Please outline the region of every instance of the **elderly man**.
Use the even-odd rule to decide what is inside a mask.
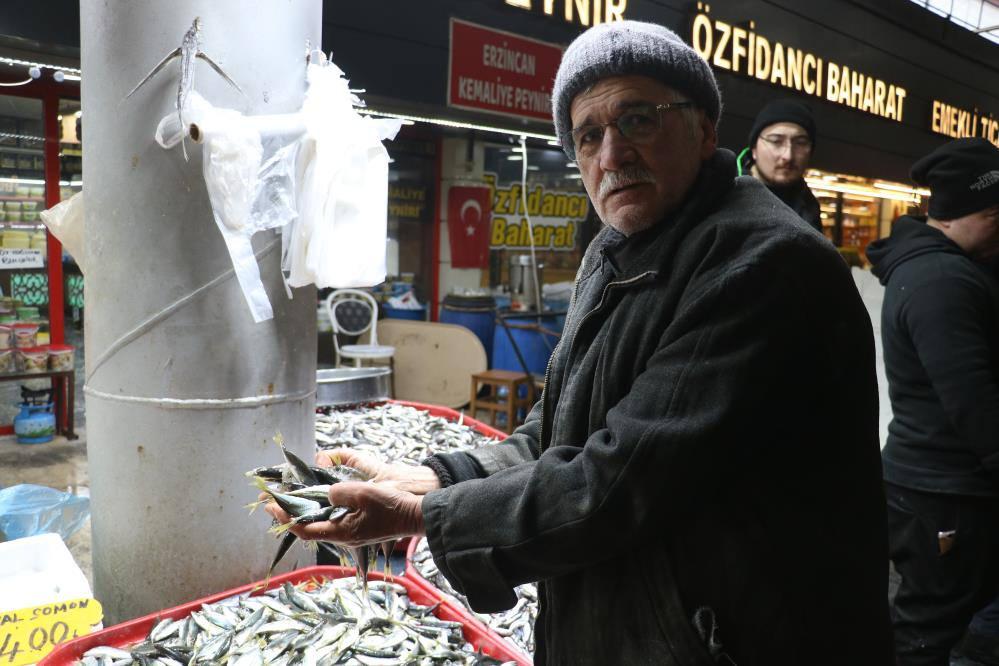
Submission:
[[[877,401],[871,326],[847,269],[832,247],[802,225],[787,223],[793,214],[752,178],[737,178],[734,154],[715,148],[721,99],[710,66],[671,31],[656,25],[625,21],[589,28],[566,49],[553,89],[554,122],[565,150],[579,165],[587,191],[605,226],[589,246],[578,274],[563,336],[547,371],[545,391],[525,423],[504,442],[465,453],[432,456],[422,467],[386,465],[345,452],[343,457],[377,475],[375,484],[336,484],[330,500],[355,509],[339,522],[295,528],[301,536],[354,544],[425,532],[437,566],[478,611],[496,611],[514,604],[513,586],[540,580],[536,664],[777,665],[891,663],[887,603],[887,544],[877,436]]]
[[[867,251],[875,273],[886,287],[882,316],[884,355],[894,415],[883,454],[892,558],[902,578],[893,613],[899,665],[947,666],[950,652],[975,613],[999,593],[999,285],[986,262],[999,256],[999,149],[980,137],[952,140],[920,160],[911,169],[914,182],[930,188],[929,217],[899,217],[889,238],[873,243]],[[974,623],[962,650],[988,664],[999,662],[999,651],[982,634],[996,632],[987,614]]]
[[[804,174],[808,167],[815,143],[816,129],[812,113],[808,106],[795,100],[785,99],[772,102],[764,107],[756,117],[749,136],[749,147],[742,154],[750,153],[750,173],[764,183],[773,193],[793,210],[806,222],[821,233],[822,229],[819,204],[804,180]]]

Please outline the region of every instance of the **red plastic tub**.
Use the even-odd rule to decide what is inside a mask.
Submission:
[[[533,657],[521,651],[519,647],[496,634],[490,627],[474,616],[470,614],[460,602],[423,577],[417,568],[412,564],[411,559],[415,552],[422,537],[412,537],[407,548],[404,577],[410,581],[413,585],[420,588],[435,599],[459,608],[468,618],[469,626],[475,626],[477,631],[490,636],[495,640],[501,642],[512,657],[520,666],[530,666],[533,662]]]
[[[442,417],[450,421],[457,422],[460,420],[462,424],[471,428],[483,435],[500,440],[506,439],[508,434],[450,408],[429,404],[408,401],[390,400],[393,403],[412,407],[419,410],[428,412],[433,416]]]
[[[38,663],[43,666],[68,666],[77,662],[87,650],[102,645],[123,647],[143,641],[155,623],[164,618],[178,619],[200,609],[202,604],[215,603],[232,596],[249,592],[259,593],[265,590],[261,581],[226,591],[179,606],[132,620],[70,641],[59,646]],[[394,577],[390,580],[405,587],[410,598],[420,605],[430,605],[441,601],[434,615],[442,619],[461,622],[464,626],[463,632],[466,640],[483,653],[498,659],[510,661],[515,660],[520,664],[529,665],[530,661],[525,661],[499,637],[485,629],[483,625],[458,604],[446,598],[442,600],[441,593],[434,594],[425,588],[404,577]],[[298,583],[319,579],[341,578],[354,575],[354,568],[327,566],[316,566],[301,569],[271,578],[266,589],[278,588],[286,582]],[[385,580],[386,576],[378,572],[369,572],[370,580]]]

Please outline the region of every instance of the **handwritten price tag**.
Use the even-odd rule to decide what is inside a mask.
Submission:
[[[22,249],[0,248],[0,268],[7,269],[30,268],[39,268],[44,266],[44,259],[43,254],[40,250]]]
[[[58,645],[91,632],[92,627],[101,621],[103,613],[99,602],[91,598],[83,598],[74,600],[58,602],[12,611],[0,611],[0,666],[17,666],[36,663]]]

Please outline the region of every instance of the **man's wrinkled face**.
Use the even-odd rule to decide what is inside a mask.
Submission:
[[[937,223],[944,228],[947,236],[973,257],[977,259],[988,259],[999,255],[999,205],[956,219]]]
[[[805,129],[795,123],[781,122],[766,127],[760,134],[752,150],[753,159],[762,179],[769,184],[780,186],[788,186],[802,179],[810,161],[812,144]]]
[[[586,189],[598,215],[604,223],[628,235],[653,226],[678,207],[692,187],[702,164],[716,150],[717,138],[714,126],[702,111],[692,108],[687,98],[654,79],[644,76],[630,75],[603,79],[575,97],[570,108],[577,162]]]

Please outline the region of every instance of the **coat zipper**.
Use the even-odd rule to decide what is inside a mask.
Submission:
[[[600,300],[596,306],[583,315],[575,329],[568,352],[570,359],[573,349],[573,344],[579,332],[590,316],[602,308],[606,300],[610,289],[612,288],[629,286],[649,276],[655,275],[657,271],[647,271],[632,278],[617,282],[611,281],[603,288]],[[545,412],[548,393],[547,389],[553,360],[561,344],[561,339],[549,358],[546,368],[544,390],[542,397],[541,422],[539,446],[539,451],[545,450]],[[578,288],[577,282],[570,302],[574,303]]]

